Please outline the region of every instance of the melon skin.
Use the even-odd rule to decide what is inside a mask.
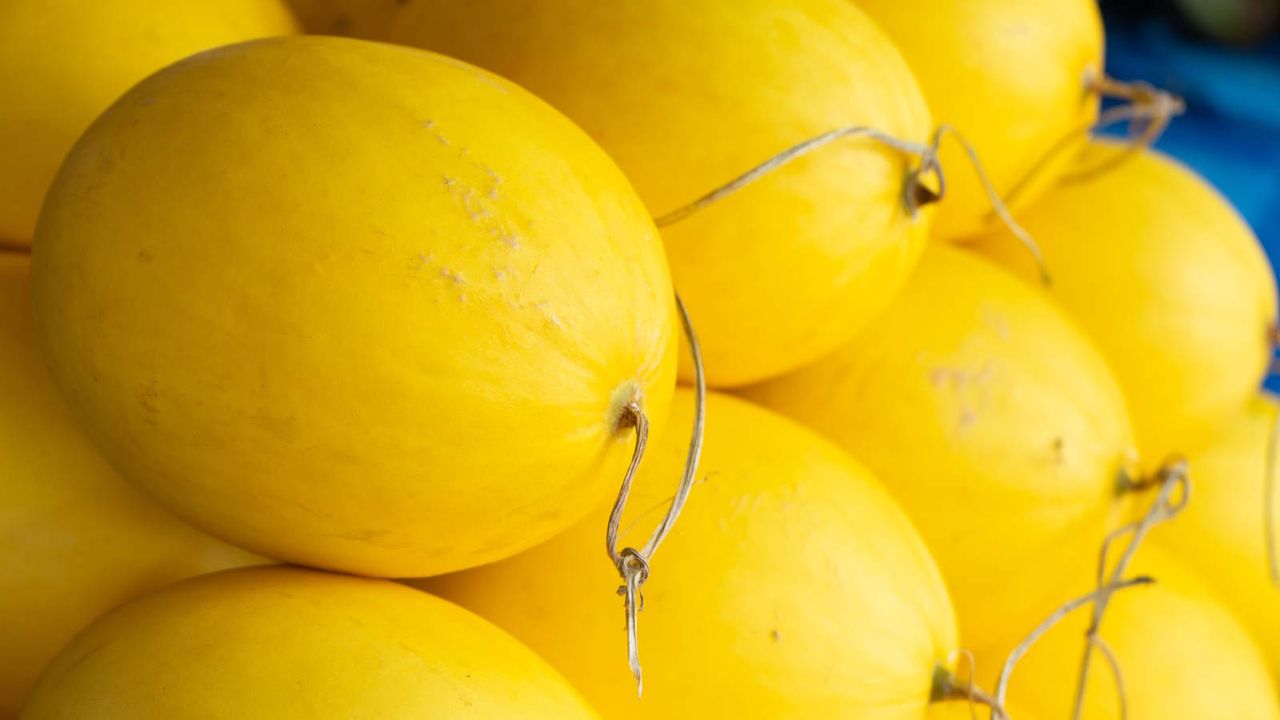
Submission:
[[[464,63],[421,51],[349,39],[299,36],[224,47],[174,65],[135,87],[91,128],[68,159],[42,215],[32,273],[37,319],[58,384],[89,433],[121,472],[195,525],[272,558],[365,575],[422,576],[490,562],[550,537],[618,490],[632,439],[618,421],[627,402],[640,403],[660,434],[675,381],[676,325],[673,292],[657,232],[626,180],[598,147],[552,108],[511,84]]]

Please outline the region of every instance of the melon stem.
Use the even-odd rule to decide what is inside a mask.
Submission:
[[[1090,604],[1095,604],[1104,596],[1109,597],[1112,593],[1133,587],[1152,584],[1156,580],[1147,576],[1139,576],[1132,578],[1115,580],[1107,586],[1098,588],[1082,596],[1071,599],[1058,608],[1030,632],[1008,655],[999,674],[994,694],[994,701],[1001,706],[1006,702],[1009,684],[1016,666],[1038,641],[1063,619],[1075,611]],[[1113,661],[1114,657],[1107,648],[1108,654]]]
[[[975,705],[987,706],[991,711],[991,720],[1012,720],[998,701],[993,697],[974,685],[971,668],[969,680],[962,682],[950,671],[940,664],[935,667],[930,698],[930,703],[961,701],[969,703],[970,714],[976,718]],[[972,655],[966,651],[962,651],[969,657],[972,665]]]
[[[1150,146],[1164,131],[1172,120],[1186,111],[1185,101],[1178,96],[1143,82],[1122,82],[1104,75],[1091,74],[1085,78],[1085,91],[1100,98],[1112,98],[1125,101],[1121,104],[1103,111],[1092,121],[1070,130],[1051,146],[1011,188],[1005,195],[1006,202],[1013,203],[1056,158],[1093,132],[1123,121],[1130,122],[1132,130],[1128,147],[1116,156],[1095,167],[1064,176],[1059,182],[1076,182],[1090,178],[1112,169],[1142,148]]]
[[[965,152],[991,206],[991,211],[1020,243],[1032,258],[1037,267],[1042,283],[1047,286],[1052,284],[1052,278],[1041,248],[1028,231],[1016,221],[1009,209],[1007,200],[1001,196],[987,172],[976,149],[958,129],[946,122],[937,127],[934,134],[929,158],[936,164],[937,152],[943,138],[948,135],[952,136]]]
[[[646,543],[639,549],[629,546],[619,548],[619,540],[621,521],[647,443],[649,422],[638,397],[631,400],[624,407],[617,424],[619,430],[635,428],[635,444],[632,456],[610,515],[606,531],[606,550],[623,581],[617,592],[624,597],[629,666],[637,684],[637,696],[643,694],[643,672],[639,657],[637,617],[644,606],[642,587],[650,575],[650,561],[676,522],[686,502],[695,478],[705,432],[706,381],[700,346],[692,321],[682,300],[677,292],[675,302],[690,349],[695,373],[695,405],[693,429],[683,475],[667,512]]]
[[[1191,497],[1191,484],[1185,459],[1175,456],[1165,461],[1154,477],[1140,480],[1132,487],[1138,491],[1154,485],[1160,489],[1146,514],[1138,521],[1124,526],[1110,533],[1103,542],[1100,552],[1096,578],[1098,589],[1095,593],[1091,623],[1086,633],[1086,639],[1073,707],[1073,720],[1079,720],[1082,716],[1089,672],[1094,650],[1099,647],[1099,634],[1102,621],[1116,586],[1123,578],[1135,554],[1152,528],[1175,517],[1185,508]],[[1113,543],[1127,536],[1128,542],[1113,568],[1108,562]],[[1122,684],[1117,684],[1121,705],[1125,704]],[[1119,674],[1119,667],[1112,668]]]
[[[792,162],[842,139],[856,137],[869,139],[887,147],[921,159],[921,167],[909,172],[904,186],[903,203],[913,218],[920,206],[941,200],[943,194],[941,188],[935,190],[921,185],[914,180],[931,170],[938,171],[936,158],[929,169],[924,169],[936,151],[928,145],[901,139],[867,126],[856,125],[836,128],[786,148],[736,177],[710,191],[693,201],[655,218],[655,223],[659,228],[672,225],[733,194]]]
[[[735,193],[795,160],[842,139],[854,137],[865,138],[918,158],[918,164],[907,172],[903,183],[902,201],[907,213],[914,219],[922,207],[942,200],[945,196],[946,180],[938,155],[939,146],[944,136],[951,135],[962,147],[975,171],[992,207],[992,211],[1031,254],[1046,285],[1050,283],[1050,276],[1041,250],[1029,233],[1014,219],[1005,201],[995,187],[972,144],[955,127],[944,123],[936,128],[928,145],[901,139],[867,126],[847,126],[831,130],[786,148],[743,173],[689,203],[655,218],[658,228],[672,225]],[[935,187],[924,180],[933,176]]]

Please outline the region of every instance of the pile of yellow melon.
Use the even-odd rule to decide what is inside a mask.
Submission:
[[[1277,401],[1259,391],[1276,343],[1276,286],[1263,249],[1230,204],[1189,170],[1133,141],[1091,140],[1103,95],[1121,95],[1140,129],[1167,123],[1177,101],[1104,74],[1101,19],[1089,0],[298,0],[2,0],[0,33],[0,719],[847,718],[858,720],[1185,718],[1280,719],[1280,590],[1273,584]]]

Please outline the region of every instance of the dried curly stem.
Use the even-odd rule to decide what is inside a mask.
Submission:
[[[968,658],[970,670],[967,680],[962,682],[952,673],[940,665],[935,668],[930,702],[967,701],[971,717],[976,720],[975,706],[980,705],[990,708],[992,720],[1011,720],[1001,703],[975,686],[973,678],[973,654],[966,650],[958,651]]]
[[[1090,89],[1102,97],[1110,97],[1123,100],[1126,104],[1103,111],[1093,125],[1096,130],[1126,120],[1130,122],[1129,142],[1124,151],[1094,167],[1070,173],[1063,177],[1063,182],[1076,182],[1086,180],[1111,170],[1136,154],[1138,150],[1148,147],[1160,137],[1173,118],[1184,113],[1186,108],[1185,102],[1182,98],[1144,82],[1121,82],[1103,75],[1090,80]]]
[[[931,155],[933,150],[929,146],[897,138],[872,128],[864,126],[846,126],[826,132],[787,148],[772,156],[761,163],[688,204],[655,218],[655,224],[660,227],[672,225],[729,196],[795,160],[842,139],[854,137],[863,137],[904,153],[923,158]],[[941,199],[942,192],[924,189],[916,182],[908,182],[904,190],[903,203],[913,214],[919,206]],[[918,174],[910,174],[909,179],[918,178]]]
[[[989,177],[975,149],[957,129],[948,124],[942,124],[935,131],[928,145],[903,140],[866,126],[847,126],[826,132],[785,149],[692,202],[656,218],[655,223],[660,227],[672,225],[733,194],[794,160],[844,138],[862,137],[918,158],[918,164],[907,172],[903,188],[902,203],[913,218],[922,206],[942,200],[946,191],[946,178],[938,158],[939,145],[945,136],[950,135],[959,143],[967,155],[992,206],[992,210],[1032,255],[1046,284],[1049,280],[1049,273],[1039,246],[1014,218]],[[930,176],[935,179],[936,189],[924,179]]]
[[[932,147],[935,155],[944,135],[950,134],[966,153],[992,208],[993,212],[1030,255],[1037,266],[1042,283],[1046,285],[1052,284],[1052,278],[1041,248],[1028,231],[1017,222],[986,171],[975,148],[956,128],[948,124],[941,124],[935,132]]]
[[[637,616],[644,604],[642,589],[650,574],[650,562],[682,511],[695,478],[704,436],[706,388],[701,350],[691,319],[678,293],[676,303],[692,356],[695,373],[695,409],[692,435],[682,478],[665,516],[642,548],[618,547],[621,519],[647,442],[648,420],[637,400],[627,404],[619,428],[634,427],[636,434],[635,449],[607,523],[606,536],[606,549],[623,581],[617,592],[624,596],[629,665],[636,680],[638,696],[643,693],[643,673],[639,658]]]
[[[1093,646],[1099,651],[1107,662],[1112,672],[1117,691],[1118,704],[1120,713],[1120,720],[1126,720],[1128,716],[1128,706],[1123,674],[1117,657],[1111,647],[1100,635],[1092,639]]]
[[[1063,619],[1075,611],[1098,600],[1103,595],[1138,586],[1151,584],[1155,581],[1147,576],[1139,576],[1134,578],[1119,580],[1104,588],[1098,588],[1084,595],[1070,600],[1059,607],[1029,633],[1008,655],[998,677],[994,697],[995,701],[1003,706],[1007,698],[1009,684],[1016,666],[1038,641]]]
[[[1152,528],[1177,516],[1190,500],[1191,488],[1186,459],[1174,457],[1166,461],[1154,477],[1133,484],[1133,490],[1142,490],[1152,486],[1159,487],[1157,496],[1147,513],[1138,521],[1122,527],[1108,535],[1101,548],[1097,573],[1099,592],[1093,606],[1092,620],[1086,634],[1086,640],[1073,708],[1073,720],[1080,720],[1083,712],[1088,676],[1094,649],[1097,645],[1101,623],[1112,596],[1110,589],[1124,576],[1133,557]],[[1108,560],[1112,543],[1128,535],[1130,539],[1113,568],[1108,574]]]
[[[1064,176],[1063,183],[1083,180],[1114,168],[1137,150],[1150,145],[1162,134],[1173,118],[1185,112],[1185,103],[1180,97],[1141,82],[1126,83],[1101,75],[1086,78],[1086,89],[1100,97],[1124,100],[1125,104],[1102,111],[1095,120],[1072,129],[1052,145],[1010,189],[1005,195],[1006,203],[1013,204],[1051,162],[1091,132],[1125,121],[1131,122],[1130,144],[1126,150],[1098,166]]]

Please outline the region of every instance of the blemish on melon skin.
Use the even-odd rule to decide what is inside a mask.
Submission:
[[[478,166],[488,178],[490,186],[487,194],[490,199],[495,200],[500,199],[500,189],[504,179],[491,167],[483,163],[478,163]]]
[[[1066,464],[1065,447],[1065,442],[1063,436],[1058,436],[1053,439],[1051,447],[1053,454],[1053,464],[1057,466]]]
[[[485,220],[493,217],[493,211],[484,205],[472,188],[466,188],[461,194],[463,206],[471,219],[475,221]]]
[[[452,143],[437,128],[434,120],[429,119],[420,122],[421,127],[426,130],[442,145],[446,147],[451,147]]]
[[[439,270],[441,277],[452,282],[457,285],[462,285],[466,284],[466,279],[461,273],[448,268],[442,268]]]
[[[510,248],[515,249],[519,248],[520,244],[520,238],[519,234],[507,229],[492,227],[489,230],[491,235],[496,237]]]
[[[159,392],[154,379],[147,382],[138,389],[137,397],[139,405],[143,411],[142,421],[151,428],[157,428],[159,423]]]
[[[558,328],[564,328],[563,322],[551,307],[550,302],[543,301],[538,303],[534,306],[551,324]]]

